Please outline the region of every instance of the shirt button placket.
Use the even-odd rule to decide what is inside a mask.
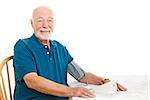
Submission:
[[[50,58],[50,61],[52,61],[52,58]]]
[[[47,51],[46,54],[49,55],[50,53],[47,48],[49,47],[46,45],[43,47],[48,50]],[[50,57],[50,61],[52,61],[52,57]]]
[[[47,49],[47,45],[45,45],[44,48]]]
[[[46,53],[49,55],[49,52]]]
[[[46,45],[44,47],[47,51],[48,46]],[[51,54],[48,52],[50,51],[45,52],[47,53],[47,55]]]

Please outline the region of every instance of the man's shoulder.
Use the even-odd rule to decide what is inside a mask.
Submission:
[[[51,41],[54,46],[59,47],[63,47],[64,49],[65,46],[63,44],[56,40],[53,40]]]
[[[25,42],[29,42],[30,38],[25,38],[23,39],[19,39],[15,44],[15,48],[17,45],[24,46],[25,44]]]

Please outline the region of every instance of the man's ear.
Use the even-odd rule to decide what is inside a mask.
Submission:
[[[32,28],[34,28],[33,24],[33,20],[32,19],[30,20]]]

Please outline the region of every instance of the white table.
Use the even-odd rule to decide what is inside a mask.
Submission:
[[[128,89],[126,92],[118,92],[111,94],[100,94],[96,93],[95,95],[97,96],[94,98],[87,98],[73,97],[72,100],[150,100],[150,94],[149,96],[148,91],[150,91],[150,82],[149,84],[148,82],[148,77],[150,80],[150,77],[149,77],[145,75],[146,76],[142,75],[144,76],[137,75],[139,76],[131,75],[129,76],[112,76],[111,79],[116,80]],[[70,82],[70,86],[79,86],[81,85],[81,86],[83,85],[79,83],[77,82]],[[92,86],[88,86],[91,87],[92,89]],[[148,87],[148,83],[149,85]],[[97,87],[99,87],[98,85]]]

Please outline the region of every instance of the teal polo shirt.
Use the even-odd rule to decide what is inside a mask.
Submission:
[[[47,94],[42,93],[32,89],[28,88],[23,79],[24,75],[31,72],[36,72],[38,75],[55,82],[61,84],[68,86],[67,83],[67,69],[68,65],[73,59],[66,48],[66,47],[61,44],[57,41],[53,40],[52,42],[50,39],[51,48],[50,46],[50,50],[47,45],[45,45],[41,44],[34,34],[29,38],[23,39],[18,40],[15,45],[14,48],[14,58],[13,62],[15,70],[16,80],[16,84],[14,94],[14,99],[17,100],[60,100],[66,100],[69,98],[65,97],[59,97]]]

